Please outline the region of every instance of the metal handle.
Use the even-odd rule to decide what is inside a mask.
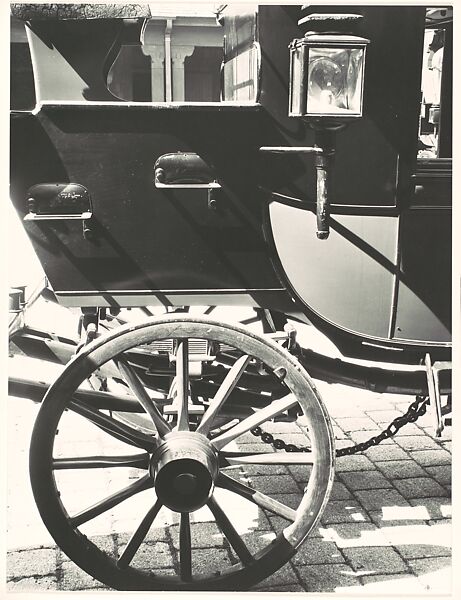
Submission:
[[[58,221],[81,220],[89,220],[92,216],[92,212],[84,212],[80,214],[37,214],[32,212],[24,215],[24,221]]]
[[[158,158],[154,166],[154,182],[156,188],[209,189],[216,189],[222,187],[216,180],[216,176],[213,170],[201,157],[194,153],[184,152],[164,154]]]
[[[273,146],[264,146],[259,148],[259,151],[264,153],[287,154],[315,154],[315,163],[317,176],[316,181],[317,194],[316,205],[317,229],[316,234],[318,239],[327,239],[329,236],[329,222],[330,204],[329,199],[330,177],[332,161],[335,152],[331,149],[327,150],[318,146],[309,147]]]
[[[329,236],[329,222],[330,206],[329,197],[330,179],[329,175],[330,171],[332,155],[324,153],[316,156],[317,186],[317,200],[316,207],[317,229],[316,235],[318,239],[327,239]]]

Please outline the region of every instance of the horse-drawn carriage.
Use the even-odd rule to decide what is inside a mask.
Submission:
[[[288,561],[321,518],[334,476],[335,444],[329,416],[311,378],[375,391],[417,396],[394,430],[431,407],[438,436],[451,401],[451,9],[410,6],[199,6],[173,3],[166,5],[13,5],[11,160],[11,199],[46,273],[47,285],[36,294],[81,313],[75,340],[28,328],[24,316],[35,297],[26,299],[20,289],[11,291],[10,341],[26,355],[67,364],[50,388],[25,377],[10,377],[10,391],[43,402],[33,432],[30,456],[31,483],[40,515],[59,546],[82,568],[112,588],[134,590],[241,589],[260,581]],[[276,497],[284,490],[260,491],[237,477],[242,466],[265,471],[281,465],[305,468],[304,491],[298,506],[290,506]],[[194,531],[212,516],[228,543],[230,562],[194,570]],[[236,529],[231,510],[245,511],[251,505],[279,531],[269,539],[255,526],[250,544]],[[312,325],[330,339],[344,358],[331,358],[297,341],[296,323]],[[116,551],[118,507],[131,502],[139,523]],[[255,318],[242,324],[218,316],[226,306],[254,308]],[[82,422],[104,441],[105,455],[77,441]],[[438,89],[422,98],[422,79],[429,77],[425,51],[437,67]],[[97,496],[114,472],[126,474],[126,485]],[[156,538],[157,523],[177,524],[177,537]],[[287,443],[278,432],[296,424],[302,444]],[[176,571],[157,569],[171,550]],[[27,47],[33,67],[34,92],[30,92]],[[62,492],[73,478],[80,495]],[[136,309],[146,318],[129,319]]]

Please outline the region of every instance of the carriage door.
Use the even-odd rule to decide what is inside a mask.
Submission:
[[[78,306],[125,306],[155,303],[183,305],[224,302],[269,303],[260,294],[277,295],[283,289],[269,260],[261,226],[261,211],[251,185],[254,138],[261,107],[258,103],[260,58],[255,43],[256,19],[254,6],[231,20],[235,27],[218,20],[214,4],[192,6],[174,3],[165,7],[142,5],[97,5],[85,10],[79,5],[66,5],[65,9],[34,10],[33,5],[18,9],[20,18],[27,19],[27,33],[32,54],[37,95],[37,109],[14,115],[12,130],[12,198],[43,264],[47,263],[52,287],[62,304]],[[75,218],[52,214],[52,205],[73,202],[67,185],[75,184],[87,200],[86,210]],[[26,205],[31,193],[39,207]]]

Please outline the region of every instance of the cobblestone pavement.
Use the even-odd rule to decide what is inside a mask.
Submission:
[[[338,459],[332,495],[319,525],[289,563],[254,588],[258,591],[283,592],[332,592],[352,594],[418,595],[451,593],[451,428],[447,428],[439,439],[432,438],[431,414],[427,413],[416,422],[403,427],[394,438],[361,454]],[[62,590],[98,590],[107,588],[74,565],[55,545],[41,522],[33,501],[27,474],[29,436],[37,410],[36,406],[25,400],[10,398],[8,406],[8,482],[7,591],[30,592]],[[405,410],[412,399],[407,397],[375,394],[320,382],[318,386],[332,417],[338,447],[367,439]],[[245,481],[289,505],[299,500],[304,466],[272,466],[269,473],[248,466],[241,474]],[[230,548],[215,526],[205,518],[203,523],[192,523],[193,563],[197,572],[211,561],[218,565],[229,560]],[[250,548],[255,532],[270,540],[279,518],[240,514],[236,528]],[[169,573],[174,566],[169,554],[178,531],[178,524],[155,530],[158,571]],[[118,531],[131,531],[137,520],[129,512],[111,525]],[[298,435],[285,424],[273,427],[288,441],[297,441]],[[103,543],[126,544],[128,533],[107,536]],[[70,494],[79,496],[78,478],[69,485]],[[249,434],[242,444],[252,451],[255,441]],[[79,431],[79,439],[85,444],[84,432]],[[103,488],[108,482],[98,482]]]

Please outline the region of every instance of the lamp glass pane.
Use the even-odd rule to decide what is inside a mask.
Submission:
[[[302,75],[303,71],[302,52],[301,47],[292,49],[291,54],[291,70],[290,93],[290,114],[296,115],[300,115],[303,113],[302,106]]]
[[[309,48],[308,69],[307,114],[330,115],[362,115],[362,87],[364,56],[364,47],[361,48]]]

